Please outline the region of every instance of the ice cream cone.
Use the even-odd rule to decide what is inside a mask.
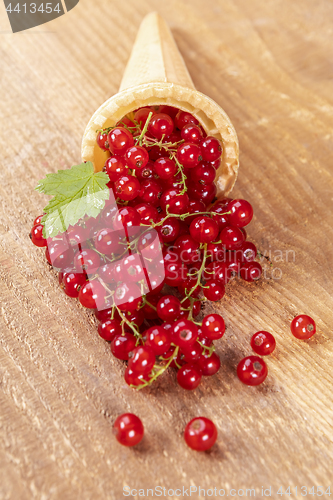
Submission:
[[[143,19],[126,68],[124,73],[119,92],[105,102],[94,114],[87,125],[82,142],[82,157],[84,161],[93,161],[96,172],[102,170],[107,156],[96,144],[97,130],[108,127],[113,126],[127,114],[136,109],[145,106],[166,104],[189,112],[197,118],[207,134],[213,136],[222,141],[223,145],[223,152],[221,165],[218,169],[215,181],[217,186],[218,194],[229,194],[233,187],[237,177],[239,148],[236,132],[228,116],[218,104],[210,98],[195,89],[191,78],[169,28],[165,21],[156,13],[150,13]]]

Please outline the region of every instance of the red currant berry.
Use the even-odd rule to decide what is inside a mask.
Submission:
[[[141,183],[141,189],[138,197],[138,201],[150,204],[154,206],[158,206],[160,202],[160,198],[162,194],[163,190],[161,185],[158,181],[149,179]]]
[[[168,115],[163,113],[159,113],[154,115],[151,120],[148,127],[148,131],[155,137],[159,140],[164,136],[167,137],[172,133],[174,128],[174,124],[172,118]]]
[[[203,139],[203,135],[202,131],[199,126],[193,124],[189,124],[185,126],[184,126],[181,131],[181,138],[186,142],[197,144],[199,144],[202,139]]]
[[[74,257],[74,266],[76,270],[80,273],[84,272],[88,274],[92,274],[96,273],[101,264],[101,260],[99,255],[95,251],[91,249],[83,249],[76,253]]]
[[[142,422],[135,414],[127,413],[122,415],[117,418],[114,424],[113,431],[119,443],[125,446],[134,446],[138,444],[142,439],[144,434],[144,428]]]
[[[139,226],[140,222],[140,216],[135,208],[126,206],[119,209],[114,218],[113,222],[113,226],[115,230],[123,230],[124,228],[128,230],[132,228],[135,229],[136,226]]]
[[[162,242],[167,243],[174,241],[175,241],[179,234],[180,224],[177,218],[173,218],[169,217],[162,225],[156,227],[162,241]]]
[[[180,386],[184,389],[189,390],[193,390],[197,388],[201,381],[202,376],[201,373],[194,365],[187,363],[180,368],[177,373],[177,381]]]
[[[191,114],[187,112],[179,110],[176,116],[175,121],[177,128],[181,130],[187,125],[190,124],[198,125],[199,123],[197,119]]]
[[[128,367],[133,371],[144,375],[149,374],[154,366],[155,362],[155,355],[152,349],[148,346],[138,346],[130,353],[129,358]]]
[[[198,334],[198,329],[196,325],[192,322],[186,319],[180,319],[173,324],[172,335],[172,341],[181,348],[187,348],[193,344],[197,340]]]
[[[41,221],[45,214],[43,212],[43,214],[36,217],[33,223],[33,227],[34,226],[41,224]]]
[[[222,151],[222,146],[220,141],[213,137],[209,136],[208,136],[202,140],[200,144],[200,145],[202,152],[202,156],[205,161],[211,162],[216,160],[221,157]]]
[[[123,155],[125,154],[126,150],[134,145],[134,140],[132,134],[126,129],[122,127],[116,127],[110,131],[107,137],[110,151],[114,154]]]
[[[177,171],[177,167],[174,161],[167,157],[162,157],[158,159],[157,159],[154,164],[154,171],[158,176],[159,177],[164,180],[169,179],[174,177]]]
[[[159,113],[168,114],[174,120],[179,110],[177,108],[167,105],[160,105],[158,111]]]
[[[215,314],[210,314],[205,316],[202,323],[202,332],[203,336],[212,340],[216,340],[222,338],[225,332],[225,323],[221,315]]]
[[[162,297],[159,301],[157,305],[157,313],[160,319],[164,321],[173,321],[177,319],[180,313],[181,309],[181,305],[179,299],[171,295],[167,295]]]
[[[184,167],[189,168],[193,168],[197,166],[202,160],[202,153],[200,148],[198,145],[190,143],[183,143],[178,147],[177,152],[177,159]]]
[[[237,367],[237,374],[240,381],[247,385],[256,386],[262,383],[266,379],[268,372],[267,366],[261,358],[257,356],[248,356],[240,361]]]
[[[133,146],[126,151],[125,156],[127,166],[131,169],[139,169],[144,168],[147,164],[149,160],[149,156],[147,150],[141,146]]]
[[[245,240],[244,235],[241,230],[237,227],[232,226],[228,226],[221,230],[220,237],[222,243],[226,248],[228,250],[236,250],[242,247],[243,244]]]
[[[218,282],[218,281],[213,280],[209,280],[211,281],[207,281],[204,290],[204,294],[207,299],[213,302],[218,301],[222,299],[225,293],[225,288],[223,284]]]
[[[145,167],[136,170],[136,175],[141,184],[144,180],[153,180],[155,177],[154,167],[154,163],[150,161],[149,161]]]
[[[240,271],[241,278],[248,282],[252,282],[259,279],[261,276],[262,272],[262,268],[260,264],[256,262],[250,262],[242,265]]]
[[[176,263],[169,263],[165,265],[165,283],[170,286],[174,286],[175,287],[181,284],[186,278],[188,270],[187,269],[186,265],[183,263],[174,262]]]
[[[162,326],[153,326],[144,332],[143,336],[146,337],[146,345],[150,347],[156,356],[162,355],[168,351],[170,347],[171,343],[170,335],[167,332]]]
[[[199,216],[191,222],[190,229],[190,233],[192,238],[196,241],[200,243],[208,243],[216,240],[218,233],[218,227],[217,223],[213,220],[205,216]]]
[[[216,195],[217,191],[216,185],[214,183],[212,184],[206,184],[202,185],[198,183],[193,183],[189,185],[188,190],[188,194],[190,198],[197,199],[201,200],[206,206],[210,204],[214,199]]]
[[[35,246],[42,247],[46,247],[47,245],[47,241],[43,236],[43,230],[44,226],[41,224],[37,224],[35,225],[34,225],[29,235],[32,242]]]
[[[96,141],[98,145],[103,151],[107,151],[109,150],[108,135],[107,133],[99,132],[97,136]]]
[[[243,262],[253,262],[255,259],[257,255],[257,249],[255,245],[251,242],[247,241],[245,241],[240,249],[236,251],[236,253],[241,252],[240,261]]]
[[[216,170],[220,167],[221,163],[221,157],[219,157],[219,158],[213,161],[209,162],[211,166],[213,166],[215,169]]]
[[[184,358],[184,360],[188,363],[193,363],[199,360],[202,354],[203,350],[203,349],[197,341],[188,348],[182,349],[182,354]]]
[[[250,203],[245,200],[241,199],[235,199],[228,204],[228,209],[231,213],[228,217],[231,225],[238,227],[242,227],[248,225],[251,221],[253,217],[253,209]]]
[[[177,188],[172,188],[165,191],[163,193],[160,200],[160,205],[162,209],[165,213],[168,206],[168,212],[174,214],[182,214],[186,213],[188,209],[189,199],[187,193],[182,193],[181,187],[175,187]]]
[[[203,275],[204,280],[208,281],[213,280],[221,283],[221,284],[225,285],[230,281],[231,274],[228,268],[228,264],[224,262],[213,262],[207,265],[205,269]]]
[[[295,317],[291,323],[291,331],[294,336],[299,339],[305,340],[311,338],[316,332],[316,325],[314,320],[310,317],[306,315],[300,315]]]
[[[211,261],[220,262],[224,262],[226,259],[226,250],[223,244],[221,243],[216,243],[212,242],[207,244],[207,258],[211,260]]]
[[[106,228],[99,230],[94,239],[95,247],[97,251],[103,254],[110,255],[119,251],[119,234],[112,229]]]
[[[135,372],[128,367],[127,367],[125,371],[124,376],[125,381],[129,386],[133,386],[136,387],[141,385],[147,382],[152,378],[149,374],[143,374],[136,372]]]
[[[138,252],[142,255],[143,259],[149,260],[150,261],[156,258],[160,257],[161,251],[161,247],[158,236],[157,237],[156,231],[153,229],[149,230],[140,236],[137,243],[137,248]]]
[[[178,237],[175,243],[175,247],[179,256],[181,261],[187,263],[198,262],[200,259],[199,243],[193,239],[190,235],[186,234]]]
[[[103,282],[111,284],[112,283],[116,283],[118,277],[115,273],[116,263],[108,263],[110,264],[106,264],[98,269],[98,274],[100,278],[101,278]]]
[[[191,175],[191,181],[193,182],[197,182],[200,184],[204,185],[213,183],[216,175],[216,172],[214,168],[208,164],[202,161],[199,165],[194,168],[193,169]]]
[[[129,311],[131,312],[139,309],[142,302],[141,290],[136,284],[132,283],[123,283],[117,286],[115,291],[114,298],[115,303],[121,311]]]
[[[185,429],[184,436],[186,443],[190,448],[196,451],[205,451],[211,448],[215,443],[217,439],[217,430],[213,422],[209,419],[205,417],[196,417],[187,424]]]
[[[185,218],[185,220],[186,224],[190,225],[190,224],[196,217],[196,213],[206,212],[206,205],[200,200],[194,199],[190,199],[188,207],[188,213],[193,214]]]
[[[276,346],[276,342],[274,336],[270,333],[265,331],[261,331],[254,334],[251,339],[251,346],[255,353],[262,356],[271,354],[274,350]]]
[[[108,319],[105,321],[103,321],[99,323],[98,328],[98,333],[100,337],[107,341],[111,342],[115,337],[117,335],[121,335],[122,331],[121,323],[119,320],[115,319]]]
[[[111,351],[114,356],[118,359],[125,360],[129,360],[129,353],[134,349],[136,344],[136,340],[133,334],[125,331],[124,334],[116,335],[113,339],[111,343]]]
[[[106,160],[103,170],[109,175],[110,181],[114,182],[118,180],[119,178],[127,175],[129,170],[122,156],[115,155],[110,157]]]
[[[70,267],[73,261],[74,254],[72,249],[67,247],[69,246],[63,241],[54,241],[49,243],[48,242],[48,246],[47,250],[49,262],[54,268],[58,269],[65,270]],[[77,271],[82,272],[82,268]]]
[[[146,203],[139,203],[134,206],[140,217],[140,222],[141,224],[150,225],[152,221],[153,222],[157,222],[158,212],[156,208]]]
[[[220,368],[221,364],[221,362],[219,356],[214,352],[210,355],[202,354],[198,361],[196,362],[196,366],[201,372],[203,376],[211,376],[216,374]]]
[[[64,292],[69,296],[73,298],[77,298],[79,296],[79,292],[82,287],[86,282],[86,276],[85,274],[69,272],[65,272],[63,275],[62,283]]]
[[[113,309],[114,308],[104,308],[106,309],[96,310],[95,309],[94,313],[98,321],[103,322],[104,322],[112,318],[112,314],[113,314],[114,318],[120,320],[120,317],[117,311],[114,311],[114,314],[112,313]]]
[[[133,254],[127,256],[123,258],[120,264],[122,269],[121,270],[122,279],[127,283],[135,282],[137,283],[145,279],[144,268],[141,258],[139,254]]]
[[[117,196],[121,199],[125,201],[129,201],[135,199],[139,195],[141,188],[140,183],[137,178],[131,175],[126,175],[119,178],[114,184],[115,191]]]
[[[148,107],[144,107],[139,109],[135,112],[134,119],[136,121],[140,124],[141,129],[143,129],[143,128],[146,123],[148,117],[150,113],[155,114],[155,111]]]
[[[103,305],[105,308],[105,299],[106,291],[103,285],[98,281],[91,281],[82,286],[79,292],[79,300],[82,305],[87,308],[94,309],[98,308],[99,309],[103,309]]]

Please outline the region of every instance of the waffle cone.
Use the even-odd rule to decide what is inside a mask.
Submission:
[[[236,132],[229,118],[222,108],[213,100],[195,89],[187,68],[166,22],[156,13],[151,13],[143,19],[126,68],[124,73],[119,92],[109,99],[94,113],[85,130],[82,143],[82,157],[84,161],[92,161],[96,171],[101,171],[108,156],[96,144],[97,130],[114,125],[126,115],[139,107],[166,104],[189,112],[196,117],[208,135],[214,136],[223,142],[223,152],[221,165],[217,171],[215,182],[217,186],[218,194],[229,194],[235,183],[239,166],[238,159],[239,150]]]

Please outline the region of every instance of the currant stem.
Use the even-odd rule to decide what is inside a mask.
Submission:
[[[167,364],[159,369],[153,376],[149,381],[146,381],[142,384],[138,386],[131,385],[131,387],[136,388],[138,391],[154,382],[157,378],[165,372],[172,362],[177,356],[178,354],[179,348],[177,345],[176,347],[170,358],[168,360]]]

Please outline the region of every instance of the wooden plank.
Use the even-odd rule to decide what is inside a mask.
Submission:
[[[2,154],[0,174],[1,217],[0,222],[0,402],[0,497],[25,499],[122,498],[125,484],[133,488],[200,486],[204,488],[255,488],[258,497],[262,488],[271,486],[273,499],[279,486],[329,486],[331,478],[333,413],[332,408],[332,223],[333,54],[331,41],[333,6],[328,0],[319,0],[314,7],[298,0],[290,4],[281,1],[205,0],[159,2],[155,0],[98,3],[82,1],[70,13],[49,24],[12,36],[3,7],[0,12],[1,101],[0,144]],[[42,252],[32,246],[28,238],[31,222],[47,201],[33,190],[44,174],[79,162],[81,136],[91,115],[105,99],[116,92],[142,16],[157,9],[168,21],[197,88],[217,101],[227,111],[239,134],[241,156],[240,175],[232,195],[250,200],[256,213],[248,232],[263,254],[271,255],[273,266],[265,265],[266,277],[254,286],[232,281],[221,304],[206,307],[206,311],[220,310],[226,321],[228,331],[216,347],[223,364],[218,375],[202,383],[194,393],[185,393],[176,386],[173,372],[152,387],[137,394],[123,382],[123,365],[112,357],[106,344],[97,335],[94,316],[60,292],[55,273],[46,266]],[[251,335],[262,328],[275,334],[279,346],[269,361],[269,377],[258,389],[242,386],[234,371],[240,358],[251,353],[249,342]],[[209,453],[194,453],[185,446],[182,435],[186,422],[201,414],[213,419],[219,428],[218,444]],[[129,410],[141,416],[147,432],[143,442],[135,449],[122,448],[112,436],[112,423],[118,414]],[[299,342],[290,335],[289,322],[298,313],[307,313],[317,321],[318,333],[309,341]]]

